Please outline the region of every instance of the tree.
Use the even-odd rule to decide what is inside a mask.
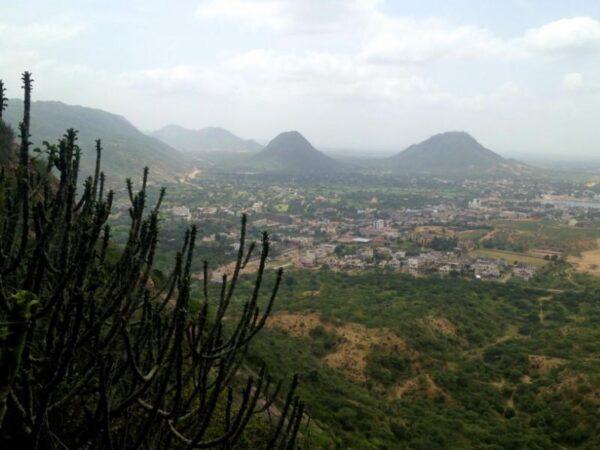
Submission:
[[[131,180],[127,179],[131,221],[128,240],[120,253],[110,258],[111,231],[107,221],[113,200],[113,191],[106,191],[100,165],[102,148],[100,140],[96,142],[96,170],[83,184],[83,192],[78,196],[80,151],[76,131],[70,128],[56,146],[45,142],[44,160],[29,157],[31,74],[23,74],[25,96],[23,120],[20,125],[20,154],[16,174],[0,178],[0,345],[0,447],[5,448],[193,448],[232,448],[241,438],[252,416],[268,410],[278,413],[265,447],[293,449],[303,415],[303,405],[295,394],[296,376],[286,395],[282,395],[281,383],[274,383],[263,368],[243,381],[250,371],[244,368],[244,357],[249,344],[265,324],[273,306],[283,273],[279,269],[268,297],[261,301],[269,242],[266,232],[262,238],[259,267],[251,294],[237,315],[230,310],[240,273],[256,247],[246,242],[246,216],[242,218],[239,252],[232,277],[223,276],[220,294],[215,302],[208,293],[208,262],[204,262],[203,294],[195,315],[191,313],[190,282],[196,235],[193,225],[188,231],[169,276],[152,278],[158,231],[158,212],[165,192],[163,188],[155,206],[147,207],[147,167],[144,172],[140,190],[135,194]]]

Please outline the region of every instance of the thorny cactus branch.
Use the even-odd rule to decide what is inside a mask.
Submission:
[[[136,192],[130,178],[126,184],[131,219],[127,241],[116,258],[108,258],[111,235],[108,219],[113,201],[113,191],[107,191],[101,165],[102,143],[95,142],[96,164],[93,174],[83,182],[79,180],[81,152],[75,130],[69,129],[57,145],[45,143],[46,166],[32,164],[29,155],[30,139],[31,74],[24,73],[25,111],[20,127],[20,149],[16,177],[0,176],[0,316],[2,347],[0,381],[0,447],[52,448],[56,447],[91,448],[235,448],[253,415],[277,409],[279,417],[266,448],[293,448],[304,412],[296,393],[297,378],[286,395],[282,395],[280,383],[273,383],[264,368],[243,383],[247,346],[265,324],[280,286],[282,271],[278,271],[268,296],[262,301],[269,246],[268,235],[263,235],[259,265],[252,289],[240,313],[231,312],[242,270],[250,259],[256,244],[246,242],[247,216],[242,216],[240,246],[231,280],[224,277],[220,295],[212,300],[208,283],[208,262],[203,263],[204,280],[197,314],[192,314],[190,284],[195,245],[196,227],[189,228],[170,274],[159,283],[151,282],[159,230],[159,210],[165,191],[161,189],[157,203],[148,207],[148,168],[144,170],[141,188]]]
[[[5,110],[8,104],[8,100],[6,96],[6,89],[2,80],[0,80],[0,120],[2,119],[4,110]]]
[[[18,291],[12,298],[11,310],[6,322],[0,324],[0,429],[2,425],[7,408],[7,401],[21,367],[22,357],[28,331],[32,316],[32,311],[39,303],[36,296],[30,292],[24,291]]]

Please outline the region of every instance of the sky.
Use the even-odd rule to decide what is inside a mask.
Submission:
[[[55,100],[102,109],[122,115],[142,130],[153,130],[172,123],[191,128],[222,126],[241,136],[266,141],[285,130],[298,130],[318,148],[343,148],[392,153],[441,131],[466,130],[486,146],[504,155],[583,157],[600,155],[600,0],[184,0],[170,1],[148,0],[30,0],[21,3],[3,0],[0,9],[0,77],[7,83],[9,97],[21,96],[19,75],[24,69],[34,72],[34,98],[40,100]]]

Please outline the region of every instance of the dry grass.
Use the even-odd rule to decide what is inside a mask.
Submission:
[[[544,259],[523,253],[492,249],[478,249],[471,252],[471,256],[475,256],[503,260],[511,264],[515,262],[531,265],[539,267],[546,265],[548,261]]]
[[[337,325],[323,321],[318,314],[297,314],[281,313],[273,316],[267,321],[267,327],[277,329],[295,337],[308,337],[311,330],[318,326],[322,326],[328,333],[334,333],[343,338],[342,342],[338,345],[334,351],[324,356],[322,360],[325,364],[334,369],[341,371],[346,379],[359,383],[365,383],[367,379],[366,372],[368,355],[376,346],[378,350],[383,349],[404,354],[409,357],[413,372],[419,375],[402,382],[391,388],[388,398],[396,400],[405,397],[417,397],[433,399],[441,396],[446,404],[450,404],[453,400],[451,396],[436,384],[431,375],[423,371],[418,359],[418,352],[408,346],[405,341],[389,330],[384,328],[369,328],[356,323],[348,323]],[[439,332],[448,335],[456,335],[457,331],[455,326],[445,318],[431,316],[426,319],[430,326]]]
[[[360,324],[352,323],[337,325],[322,321],[318,314],[276,314],[268,320],[267,327],[276,328],[292,336],[299,337],[307,337],[312,329],[321,325],[328,333],[332,333],[342,337],[343,341],[337,346],[335,350],[324,357],[323,362],[332,368],[342,371],[345,378],[357,382],[364,382],[368,379],[365,374],[367,363],[367,356],[375,346],[397,352],[408,354],[413,360],[416,356],[416,352],[410,349],[405,342],[394,333],[384,328],[368,328]]]
[[[561,366],[567,363],[567,360],[560,358],[551,357],[542,355],[528,355],[529,362],[530,366],[530,371],[534,373],[545,374],[556,368]]]
[[[443,317],[435,316],[427,316],[424,320],[427,325],[433,330],[442,334],[446,336],[455,337],[458,335],[458,331],[455,325],[447,319]]]
[[[600,277],[600,239],[597,239],[596,244],[597,248],[581,252],[581,256],[569,256],[568,261],[574,266],[577,271],[588,274],[594,276]]]
[[[298,337],[307,337],[311,330],[322,324],[319,314],[277,314],[270,317],[267,322],[267,328],[276,328],[291,336]]]
[[[391,393],[391,398],[396,399],[402,399],[403,397],[416,396],[423,397],[429,399],[433,399],[439,396],[443,397],[446,404],[452,403],[452,397],[441,388],[440,388],[429,374],[425,373],[410,379],[394,387]]]

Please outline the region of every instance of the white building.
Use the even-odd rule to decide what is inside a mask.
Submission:
[[[378,219],[373,221],[372,226],[375,230],[383,230],[385,227],[385,221],[382,219]]]
[[[481,200],[476,198],[470,201],[469,201],[468,205],[470,209],[476,209],[481,208],[482,204],[481,205]]]
[[[179,218],[183,219],[187,221],[191,220],[192,218],[191,212],[187,206],[173,206],[171,210],[172,215]]]

